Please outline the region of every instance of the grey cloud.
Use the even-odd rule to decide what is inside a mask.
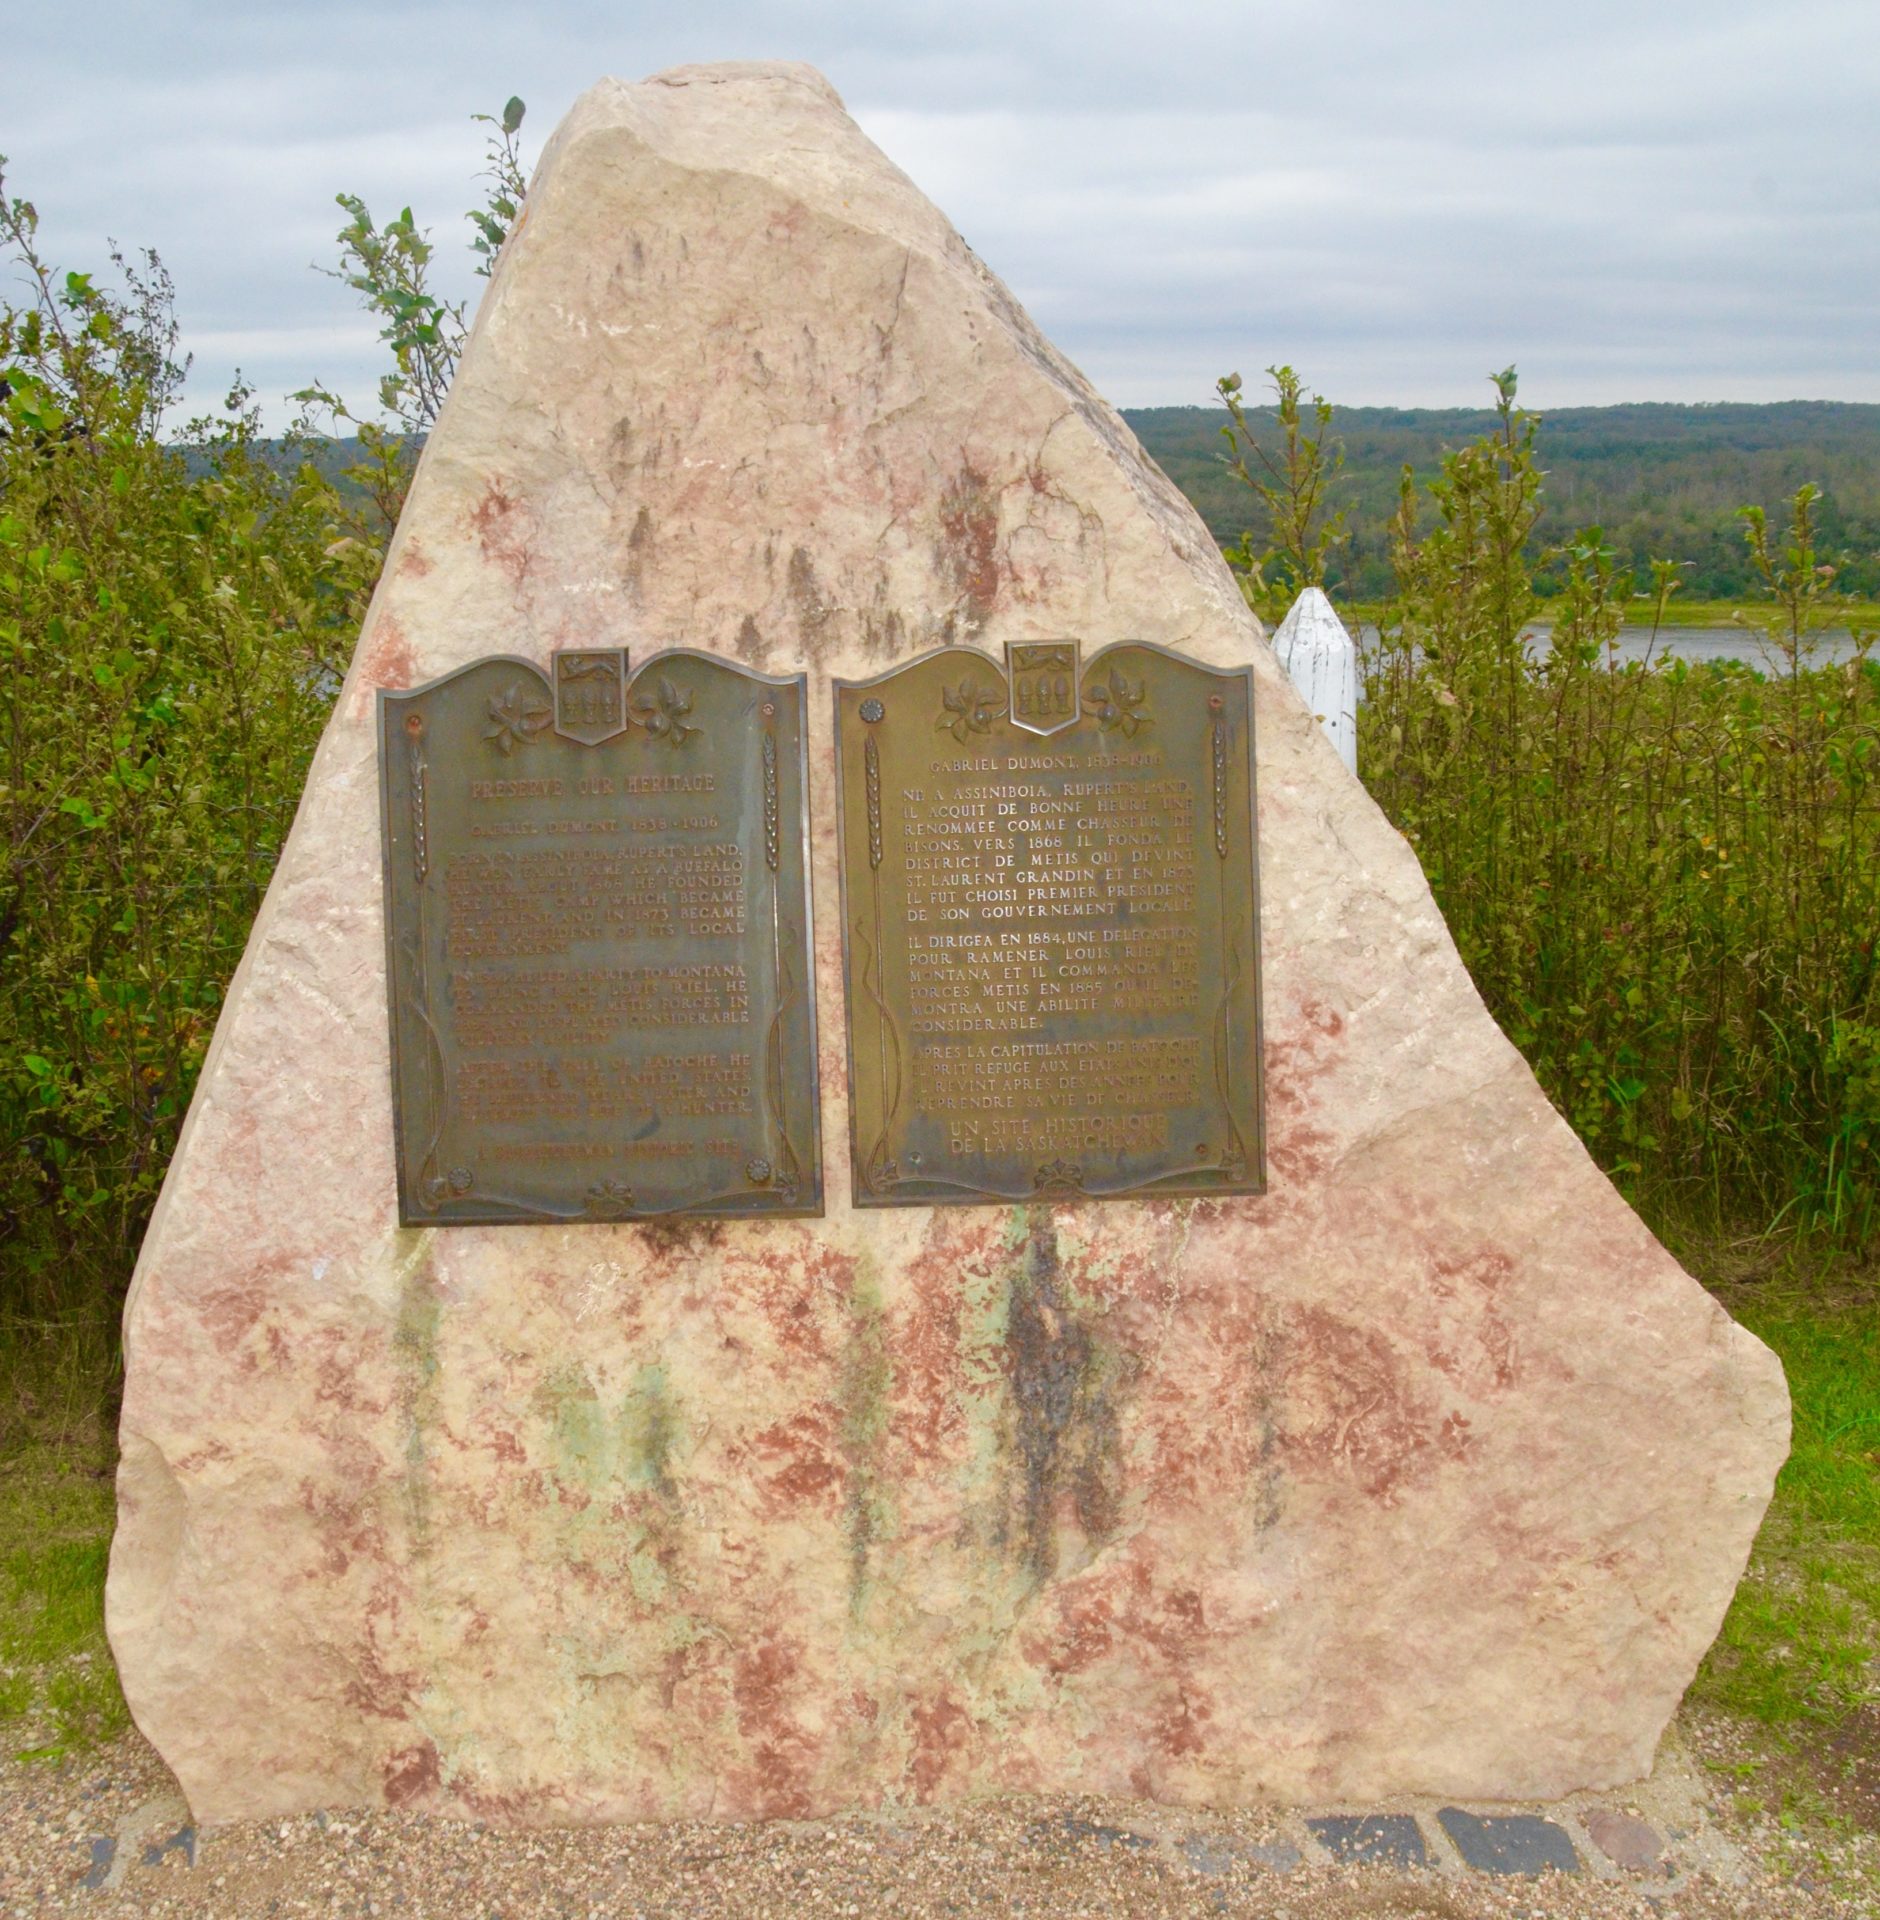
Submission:
[[[61,261],[93,264],[107,235],[160,248],[175,272],[205,399],[239,359],[281,419],[280,394],[318,375],[369,401],[378,350],[345,289],[309,270],[332,257],[336,190],[359,190],[381,216],[408,202],[434,231],[447,290],[474,298],[461,214],[475,197],[480,142],[467,117],[519,91],[530,103],[531,152],[579,90],[604,71],[633,76],[699,58],[794,57],[822,65],[873,137],[932,194],[1065,349],[1121,404],[1204,402],[1218,373],[1288,359],[1337,399],[1410,404],[1480,399],[1487,367],[1516,360],[1538,399],[1880,397],[1870,337],[1880,258],[1880,154],[1870,110],[1880,63],[1868,0],[1775,10],[1757,0],[1586,0],[1569,11],[1484,0],[1209,0],[1157,9],[1129,0],[850,5],[712,0],[638,21],[614,6],[423,3],[151,6],[98,0],[80,33],[49,8],[13,26],[0,94],[0,143]]]

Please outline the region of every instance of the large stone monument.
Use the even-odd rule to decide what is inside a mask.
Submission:
[[[377,1801],[520,1823],[782,1814],[1015,1790],[1087,1790],[1192,1802],[1547,1795],[1636,1777],[1723,1615],[1783,1456],[1788,1408],[1778,1364],[1660,1249],[1590,1162],[1473,992],[1416,865],[1289,687],[1196,516],[1000,284],[807,68],[727,65],[596,86],[555,134],[491,283],[211,1051],[131,1293],[110,1632],[132,1710],[205,1820]],[[751,730],[803,672],[817,1029],[777,1108],[821,1085],[822,1217],[814,1217],[810,1136],[770,1215],[624,1219],[647,1195],[582,1163],[586,1213],[556,1217],[556,1182],[529,1174],[535,1224],[505,1224],[417,1102],[394,1129],[383,892],[392,863],[428,886],[425,794],[453,765],[420,704],[388,750],[382,841],[378,697],[510,655],[516,679],[488,692],[490,752],[547,726],[550,658],[626,648],[632,664],[677,647],[756,672],[723,694]],[[1220,1014],[1222,1035],[1263,1023],[1264,1112],[1189,1146],[1197,1169],[1167,1190],[1093,1199],[1057,1138],[1028,1195],[1024,1139],[999,1134],[971,1206],[904,1182],[922,1147],[888,1063],[877,1151],[849,1125],[849,994],[875,993],[873,948],[846,989],[838,820],[848,804],[851,875],[882,859],[854,755],[912,751],[894,698],[842,695],[849,785],[837,789],[834,680],[866,684],[940,646],[958,650],[957,738],[994,716],[970,682],[1012,647],[1044,710],[1129,732],[1157,647],[1201,664],[1168,671],[1197,755],[1212,753],[1220,872],[1245,873],[1226,739],[1252,670],[1261,996]],[[772,749],[745,732],[740,832],[716,873],[770,870],[780,914],[798,897],[767,812]],[[777,1150],[720,1128],[718,1179],[755,1210],[778,1191]],[[1229,890],[1221,990],[1248,995],[1245,889]],[[1088,709],[1050,661],[1056,645],[1114,662]],[[621,862],[584,854],[557,896],[573,914]],[[930,1085],[970,1090],[981,1075],[940,1061]],[[698,716],[676,669],[664,711]],[[498,1115],[520,1082],[485,1079]]]

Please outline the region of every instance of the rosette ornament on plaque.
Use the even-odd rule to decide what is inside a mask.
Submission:
[[[1263,1191],[1264,1173],[1251,670],[1218,670],[1147,642],[1112,645],[1085,662],[1075,640],[1008,644],[1003,664],[976,650],[949,647],[867,682],[836,683],[842,898],[851,1081],[851,1155],[856,1205],[873,1206]]]
[[[805,679],[762,675],[707,654],[675,649],[631,673],[625,648],[562,649],[544,670],[521,657],[488,657],[418,689],[379,694],[388,973],[400,1218],[406,1225],[614,1222],[690,1214],[813,1214],[821,1211],[819,1116],[806,851]]]

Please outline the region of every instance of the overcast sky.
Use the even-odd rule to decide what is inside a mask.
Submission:
[[[238,363],[279,421],[285,392],[318,377],[367,402],[381,354],[345,288],[311,270],[334,259],[335,192],[358,191],[381,218],[408,202],[435,233],[451,291],[475,291],[461,213],[475,200],[481,137],[468,116],[522,95],[528,157],[587,83],[698,60],[787,56],[822,66],[870,135],[934,198],[1060,344],[1119,405],[1209,402],[1216,375],[1285,360],[1343,404],[1482,403],[1489,368],[1518,363],[1524,397],[1540,407],[1628,400],[1880,399],[1880,0],[1283,0],[900,0],[577,4],[575,0],[73,1],[8,10],[0,45],[0,141],[11,191],[37,202],[47,249],[60,265],[101,266],[106,237],[159,250],[173,271],[199,399],[219,393]]]

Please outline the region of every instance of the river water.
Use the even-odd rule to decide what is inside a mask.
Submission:
[[[1650,626],[1626,626],[1618,634],[1618,657],[1622,663],[1676,657],[1694,661],[1735,661],[1761,673],[1776,675],[1786,672],[1786,661],[1763,633],[1741,627],[1664,627],[1654,635]],[[1817,666],[1836,664],[1853,657],[1857,649],[1856,637],[1846,629],[1815,634],[1803,664]],[[1537,621],[1530,630],[1530,651],[1538,656],[1549,644],[1550,626]],[[1368,649],[1376,642],[1377,628],[1366,625],[1359,637],[1359,646]]]

